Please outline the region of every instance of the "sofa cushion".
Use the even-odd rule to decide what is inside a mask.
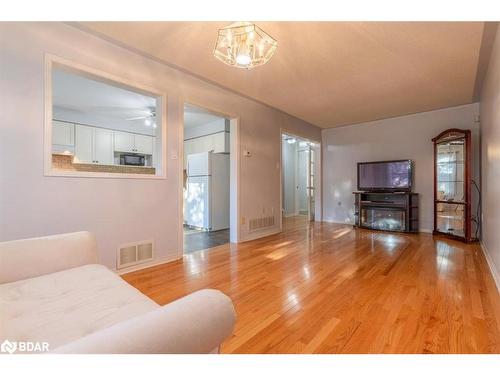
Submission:
[[[48,341],[50,350],[114,324],[159,308],[157,304],[128,284],[115,274],[102,265],[91,264],[37,277],[0,285],[0,343],[5,339],[13,341]]]

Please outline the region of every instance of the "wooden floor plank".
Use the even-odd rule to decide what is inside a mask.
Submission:
[[[189,254],[181,260],[123,275],[125,280],[162,305],[200,289],[207,288],[219,289],[233,299],[238,318],[233,334],[222,346],[222,353],[500,353],[500,298],[479,244],[467,244],[426,234],[415,235],[378,232],[356,229],[349,226],[329,223],[310,223],[303,217],[285,218],[283,233],[240,244],[229,244]]]

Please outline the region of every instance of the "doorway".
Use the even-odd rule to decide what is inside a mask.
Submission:
[[[283,221],[295,221],[300,220],[315,221],[317,218],[317,212],[318,176],[320,176],[319,163],[317,162],[320,145],[314,141],[288,133],[282,132],[281,148],[282,152],[282,215]]]
[[[214,112],[198,106],[185,103],[184,108],[182,168],[183,172],[182,191],[182,241],[184,254],[189,254],[197,251],[211,248],[232,242],[237,242],[238,236],[235,217],[237,217],[237,127],[238,123],[237,119]]]

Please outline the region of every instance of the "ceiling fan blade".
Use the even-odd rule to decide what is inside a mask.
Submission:
[[[150,116],[141,116],[139,117],[135,117],[127,118],[124,120],[129,121],[138,120],[150,118]]]

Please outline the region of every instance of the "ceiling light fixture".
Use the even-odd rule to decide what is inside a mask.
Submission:
[[[249,70],[257,66],[267,63],[273,55],[277,47],[277,41],[271,37],[256,25],[249,22],[237,22],[219,30],[217,39],[214,50],[214,56],[221,61],[228,65]]]

